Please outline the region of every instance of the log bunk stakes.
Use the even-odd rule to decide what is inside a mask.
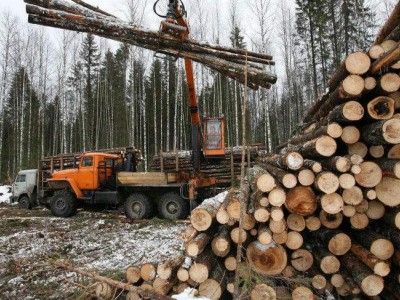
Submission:
[[[330,294],[351,299],[400,299],[400,75],[400,2],[377,36],[376,40],[367,53],[356,52],[349,55],[331,78],[328,91],[311,106],[304,119],[303,130],[281,145],[279,154],[269,155],[256,148],[249,148],[250,166],[245,182],[239,186],[206,201],[193,210],[190,219],[191,224],[181,235],[186,251],[182,256],[159,264],[147,264],[126,268],[126,283],[119,282],[62,265],[57,266],[98,280],[97,296],[111,297],[113,288],[129,291],[126,299],[167,299],[189,287],[195,288],[199,295],[212,299],[224,299],[234,292],[234,274],[240,272],[240,299],[325,299]],[[31,23],[87,32],[170,54],[191,58],[244,83],[243,65],[245,54],[238,50],[191,41],[178,42],[171,36],[150,32],[123,22],[112,16],[92,7],[79,5],[82,1],[74,0],[75,4],[60,0],[25,0]],[[268,88],[277,78],[257,67],[256,63],[267,65],[273,64],[270,56],[248,52],[249,86]],[[203,171],[228,184],[233,176],[239,175],[241,151],[232,149],[222,164],[210,167]],[[190,169],[189,153],[163,153],[154,161],[153,170]],[[235,249],[239,239],[243,245],[243,259],[245,263],[238,266],[235,255]],[[242,227],[237,225],[243,213]]]

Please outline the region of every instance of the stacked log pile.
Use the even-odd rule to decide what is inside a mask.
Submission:
[[[123,21],[111,15],[89,5],[80,0],[72,0],[74,3],[64,0],[23,0],[27,3],[26,8],[29,23],[81,32],[91,33],[103,37],[141,47],[161,53],[193,60],[202,64],[213,70],[242,83],[245,83],[244,66],[248,65],[247,83],[250,88],[256,89],[260,87],[269,88],[277,81],[276,75],[267,72],[265,66],[275,65],[270,55],[263,54],[205,43],[187,39],[182,40],[175,32],[166,33],[150,31]],[[181,27],[175,26],[179,32]]]
[[[201,173],[208,177],[213,177],[217,179],[217,186],[222,187],[228,187],[236,180],[240,177],[241,171],[242,147],[234,147],[226,149],[225,157],[212,160],[201,164]],[[173,171],[177,171],[189,173],[193,171],[193,165],[190,151],[172,151],[170,152],[162,152],[154,157],[152,166],[150,167],[150,171],[156,172]],[[246,158],[245,167],[254,166],[256,159],[261,156],[265,155],[266,151],[264,147],[260,145],[254,145],[246,148]]]

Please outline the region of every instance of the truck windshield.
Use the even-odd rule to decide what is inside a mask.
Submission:
[[[81,167],[89,167],[93,166],[93,157],[84,157],[82,160]]]
[[[26,175],[20,175],[22,174],[18,175],[17,174],[16,182],[25,182],[26,180]]]

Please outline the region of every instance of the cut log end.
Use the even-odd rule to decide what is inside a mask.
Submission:
[[[252,290],[250,295],[250,299],[253,300],[276,300],[277,298],[277,296],[274,288],[265,284],[257,284]]]
[[[347,97],[356,97],[360,95],[361,95],[365,88],[365,83],[364,79],[360,76],[356,75],[350,75],[346,77],[342,83],[342,89],[345,93]]]
[[[292,294],[292,299],[295,300],[313,299],[314,299],[314,295],[312,291],[309,288],[302,286],[295,288]]]
[[[257,241],[250,243],[247,249],[246,253],[249,263],[253,270],[263,275],[277,275],[281,273],[287,264],[287,255],[285,250],[282,246],[272,243],[268,245],[263,245]]]
[[[368,113],[371,118],[375,120],[387,120],[393,117],[395,110],[395,103],[393,99],[389,97],[381,96],[374,99],[368,103],[367,108]]]
[[[347,71],[351,74],[355,74],[360,75],[364,74],[369,71],[371,65],[371,61],[370,57],[366,54],[362,52],[356,52],[349,55],[348,55],[345,61],[345,67]]]
[[[264,192],[264,193],[269,192],[274,188],[276,187],[275,178],[268,173],[264,173],[266,174],[262,174],[257,180],[257,187],[259,191]]]
[[[321,204],[322,208],[326,213],[330,214],[334,214],[338,213],[343,210],[344,203],[343,200],[342,196],[336,193],[332,193],[330,194],[326,194],[322,196],[321,200]]]
[[[327,125],[327,133],[330,137],[335,138],[339,138],[342,134],[342,126],[336,123],[332,123]]]
[[[355,175],[356,182],[362,187],[371,188],[375,187],[381,182],[382,178],[382,170],[376,163],[368,161],[367,162],[363,162],[360,166],[361,167],[361,171],[360,173]]]
[[[316,142],[315,148],[316,150],[321,156],[328,157],[332,156],[336,151],[337,150],[337,146],[336,141],[332,138],[328,136],[323,136],[319,138],[318,138]]]
[[[286,165],[292,170],[298,170],[303,166],[304,160],[302,156],[302,155],[297,152],[290,152],[286,157]]]
[[[384,287],[384,281],[382,277],[375,275],[370,275],[363,279],[361,284],[361,288],[366,295],[371,296],[376,296],[380,294],[383,291]]]
[[[380,80],[380,85],[383,91],[384,91],[387,93],[392,93],[398,91],[400,87],[400,76],[395,73],[388,73],[384,75],[383,75]]]
[[[371,253],[375,255],[377,257],[382,260],[387,260],[391,258],[394,254],[395,249],[391,241],[390,241],[386,239],[376,239],[371,245],[370,249]]]
[[[362,119],[364,115],[364,109],[362,105],[358,102],[354,101],[349,101],[343,106],[342,113],[345,118],[346,119],[350,121],[358,121]],[[339,135],[337,138],[340,137]]]
[[[385,176],[384,176],[382,180],[376,187],[377,198],[384,204],[387,206],[392,207],[396,207],[394,206],[400,205],[400,179],[393,178]]]
[[[329,242],[328,247],[331,252],[336,255],[343,255],[345,254],[350,250],[351,246],[351,241],[350,237],[346,234],[342,233],[339,233],[333,237]]]
[[[383,126],[383,136],[386,141],[391,144],[399,144],[400,142],[400,120],[398,119],[392,119],[387,121],[386,121],[384,125]]]

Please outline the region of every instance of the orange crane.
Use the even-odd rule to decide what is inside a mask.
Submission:
[[[196,176],[199,176],[202,157],[209,158],[216,158],[225,156],[225,138],[224,117],[209,118],[205,118],[203,122],[203,153],[201,150],[201,143],[202,137],[200,116],[197,99],[193,68],[193,62],[189,59],[185,59],[185,67],[188,89],[191,116],[192,134],[193,165]],[[186,15],[186,10],[182,0],[169,0],[167,12],[164,16],[157,12],[157,5],[161,0],[157,0],[153,8],[155,13],[166,20],[161,22],[161,31],[176,36],[183,40],[189,39],[190,30]],[[201,182],[200,185],[204,186]]]

